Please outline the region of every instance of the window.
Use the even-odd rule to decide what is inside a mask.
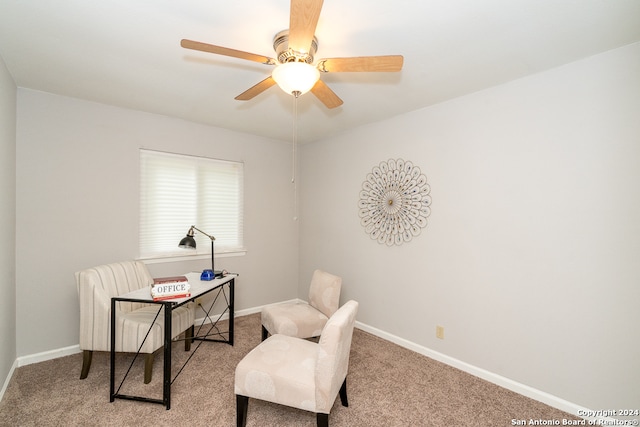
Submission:
[[[154,258],[211,254],[211,239],[200,233],[195,233],[197,248],[196,252],[178,248],[178,244],[192,225],[215,237],[215,254],[243,251],[243,163],[145,150],[140,150],[140,258]]]

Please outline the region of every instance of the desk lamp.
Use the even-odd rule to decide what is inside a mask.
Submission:
[[[204,232],[196,227],[192,225],[188,231],[187,235],[180,241],[179,246],[181,248],[196,250],[196,242],[194,238],[194,230],[199,232],[210,238],[211,242],[211,257],[212,269],[211,269],[213,276],[212,278],[221,277],[223,272],[219,271],[216,271],[214,267],[214,245],[215,237]]]

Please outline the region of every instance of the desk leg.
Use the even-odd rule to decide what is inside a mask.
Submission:
[[[116,315],[115,311],[116,307],[116,302],[112,298],[111,303],[111,314],[110,323],[111,327],[110,346],[110,402],[114,402],[115,398],[115,343],[116,339],[115,334],[115,321]]]
[[[164,327],[165,334],[164,341],[164,359],[163,382],[163,399],[168,411],[170,408],[170,400],[171,378],[171,346],[172,342],[171,338],[172,332],[172,303],[164,303],[164,314],[165,312]]]
[[[234,344],[234,299],[235,277],[229,283],[230,290],[229,321],[229,343],[232,347]]]

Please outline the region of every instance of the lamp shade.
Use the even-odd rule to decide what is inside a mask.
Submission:
[[[179,246],[180,248],[191,249],[196,249],[196,242],[194,238],[194,232],[195,226],[191,226],[188,231],[188,232],[184,238],[180,240]]]
[[[319,71],[313,66],[304,62],[288,62],[279,65],[272,71],[272,77],[282,90],[290,95],[296,92],[303,94],[309,91],[313,87],[320,77]]]
[[[193,236],[194,235],[187,235],[180,241],[179,246],[181,248],[192,249],[196,249],[196,242]]]

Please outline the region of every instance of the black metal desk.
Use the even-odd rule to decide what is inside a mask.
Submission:
[[[191,297],[169,300],[154,301],[151,296],[149,288],[143,288],[111,299],[111,316],[110,375],[110,402],[114,402],[116,398],[163,404],[170,410],[171,385],[199,347],[200,343],[194,350],[172,380],[171,356],[172,338],[172,310],[189,303],[210,293],[217,291],[209,309],[204,311],[205,315],[202,322],[193,336],[193,341],[210,341],[227,343],[233,346],[234,332],[234,299],[235,275],[230,275],[210,281],[201,281],[198,273],[188,273],[187,277],[191,288]],[[164,307],[164,358],[163,381],[163,395],[162,399],[128,395],[119,393],[120,389],[127,377],[128,370],[116,391],[115,386],[115,372],[116,312],[117,302],[133,302],[153,304],[158,304],[158,317]],[[228,307],[214,319],[211,318],[210,313],[221,295],[225,300]],[[217,329],[217,324],[225,313],[228,313],[228,331],[221,332]],[[206,332],[201,333],[207,320],[212,325]],[[144,342],[140,346],[136,355],[131,363],[133,365]],[[229,296],[224,290],[227,285]],[[209,338],[214,335],[220,338]],[[228,337],[223,337],[226,332]],[[215,333],[209,333],[214,329]]]

